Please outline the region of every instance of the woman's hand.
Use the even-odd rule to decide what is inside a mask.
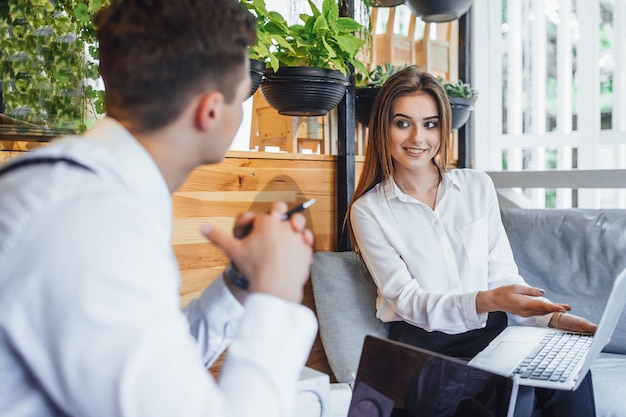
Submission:
[[[302,301],[304,284],[308,279],[312,256],[313,233],[306,226],[306,219],[298,212],[284,222],[282,218],[287,209],[286,203],[279,202],[273,204],[268,213],[262,214],[244,213],[237,218],[232,237],[219,229],[206,225],[201,228],[206,237],[227,254],[240,272],[248,279],[250,292],[263,292],[290,301],[298,303]]]
[[[597,325],[581,317],[576,315],[558,312],[553,314],[548,325],[550,327],[573,332],[594,334],[597,328]]]
[[[476,299],[477,313],[482,313],[496,311],[501,311],[510,313],[525,317],[536,315],[542,315],[550,313],[563,313],[568,310],[570,310],[570,306],[566,304],[552,303],[543,299],[537,298],[544,295],[544,291],[537,288],[521,285],[513,284],[496,288],[486,291],[479,292]]]

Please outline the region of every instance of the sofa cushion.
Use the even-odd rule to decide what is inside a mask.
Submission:
[[[320,338],[330,366],[337,381],[351,383],[355,378],[365,335],[371,335],[387,338],[387,332],[384,327],[384,323],[376,318],[376,287],[360,257],[353,252],[315,252],[313,259],[311,277],[316,310],[318,318]]]
[[[591,369],[595,400],[596,405],[597,417],[622,417],[626,416],[624,397],[626,390],[626,363],[626,356],[619,354],[605,353],[601,353],[600,357],[594,362]]]
[[[546,290],[546,297],[555,302],[569,303],[572,307],[572,313],[586,318],[597,323],[603,311],[604,306],[616,277],[626,266],[626,210],[620,209],[554,209],[501,209],[502,218],[520,274],[529,284]],[[610,343],[605,349],[606,352],[626,353],[626,312],[623,313]]]

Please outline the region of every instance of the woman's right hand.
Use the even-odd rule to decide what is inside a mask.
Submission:
[[[563,330],[572,332],[594,334],[597,329],[597,325],[586,319],[573,314],[567,314],[559,312],[553,314],[549,323],[549,327],[556,328]]]
[[[516,284],[512,284],[485,291],[480,291],[476,298],[476,306],[478,314],[482,313],[496,311],[502,311],[525,317],[537,315],[542,315],[550,313],[564,313],[572,308],[566,304],[554,303],[538,298],[544,296],[544,291],[540,289],[523,285]]]

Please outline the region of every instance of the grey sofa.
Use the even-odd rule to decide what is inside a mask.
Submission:
[[[570,209],[554,210],[502,209],[501,214],[521,275],[531,284],[545,289],[547,297],[556,302],[566,302],[572,305],[572,312],[598,322],[614,279],[626,265],[626,210],[588,210]],[[320,337],[330,366],[337,381],[350,383],[354,380],[364,336],[370,334],[381,337],[387,336],[383,323],[375,317],[376,288],[360,258],[352,252],[316,252],[311,272],[313,291],[320,329]],[[612,339],[592,368],[598,417],[626,416],[626,312],[623,312]]]

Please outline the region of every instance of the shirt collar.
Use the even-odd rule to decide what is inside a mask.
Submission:
[[[390,178],[390,179],[384,181],[380,184],[381,196],[384,200],[391,200],[395,198],[405,201],[412,198],[404,193],[402,191],[397,185],[394,180]],[[453,171],[442,172],[442,179],[440,187],[444,192],[452,188],[460,190],[460,185],[453,174]]]
[[[445,190],[452,188],[459,190],[461,189],[460,185],[455,175],[454,174],[454,170],[450,171],[444,172],[442,174],[442,183]]]
[[[172,209],[171,197],[166,183],[154,160],[146,150],[127,129],[114,119],[105,117],[82,136],[106,145],[107,159],[106,164],[97,167],[98,171],[104,170],[103,174],[113,176],[145,204],[152,208],[159,217],[162,224],[169,225],[171,235]]]

